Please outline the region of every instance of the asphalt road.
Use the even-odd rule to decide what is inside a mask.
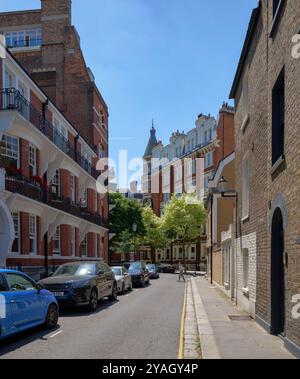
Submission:
[[[177,283],[177,275],[162,275],[160,280],[152,281],[150,286],[144,289],[136,289],[127,295],[119,297],[118,301],[112,304],[105,300],[100,303],[98,312],[91,314],[84,310],[72,310],[64,311],[59,320],[59,328],[50,332],[40,327],[9,339],[0,344],[0,355],[1,359],[107,359],[176,359],[178,354],[180,331],[180,325],[184,296],[184,283]]]

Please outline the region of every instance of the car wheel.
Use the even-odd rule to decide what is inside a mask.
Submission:
[[[108,299],[112,302],[117,300],[118,294],[118,290],[117,285],[115,282],[112,289],[112,294],[110,295]]]
[[[51,304],[47,312],[45,323],[46,328],[51,329],[52,329],[56,327],[58,323],[59,313],[58,307],[55,304]]]
[[[96,311],[96,310],[98,306],[98,293],[96,289],[97,288],[93,288],[91,292],[89,304],[89,308],[92,312]]]

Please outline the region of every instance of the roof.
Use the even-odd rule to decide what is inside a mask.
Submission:
[[[233,83],[230,94],[230,99],[234,99],[236,95],[237,90],[242,73],[251,44],[258,21],[261,11],[261,1],[259,1],[258,7],[253,10],[251,16],[246,36],[242,51]]]
[[[153,125],[150,131],[150,137],[144,154],[144,158],[153,156],[152,155],[152,150],[157,146],[158,142],[156,136],[156,130]]]
[[[22,273],[16,270],[2,269],[0,269],[0,274],[3,273],[18,273],[16,272]]]

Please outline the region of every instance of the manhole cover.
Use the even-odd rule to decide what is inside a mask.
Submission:
[[[245,315],[230,315],[228,316],[230,320],[235,321],[250,321],[253,319],[249,316]]]

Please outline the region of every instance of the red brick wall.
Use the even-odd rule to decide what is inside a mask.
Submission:
[[[88,233],[87,237],[88,245],[88,257],[95,257],[95,239],[96,235],[93,233]]]
[[[71,226],[67,225],[61,225],[61,234],[63,237],[61,241],[61,255],[64,256],[71,256],[72,253],[71,248]]]
[[[96,192],[94,190],[90,189],[88,189],[87,192],[87,200],[88,210],[93,213],[96,213]]]
[[[222,111],[221,110],[219,122],[217,128],[217,138],[220,142],[218,147],[215,150],[213,155],[214,167],[216,169],[220,161],[221,161],[235,151],[235,142],[234,119],[234,114]]]
[[[61,196],[66,198],[70,198],[71,196],[71,188],[70,184],[71,180],[71,175],[69,171],[62,169],[60,170],[61,186]]]
[[[21,138],[20,141],[20,166],[23,172],[23,174],[25,177],[29,178],[29,142]]]

